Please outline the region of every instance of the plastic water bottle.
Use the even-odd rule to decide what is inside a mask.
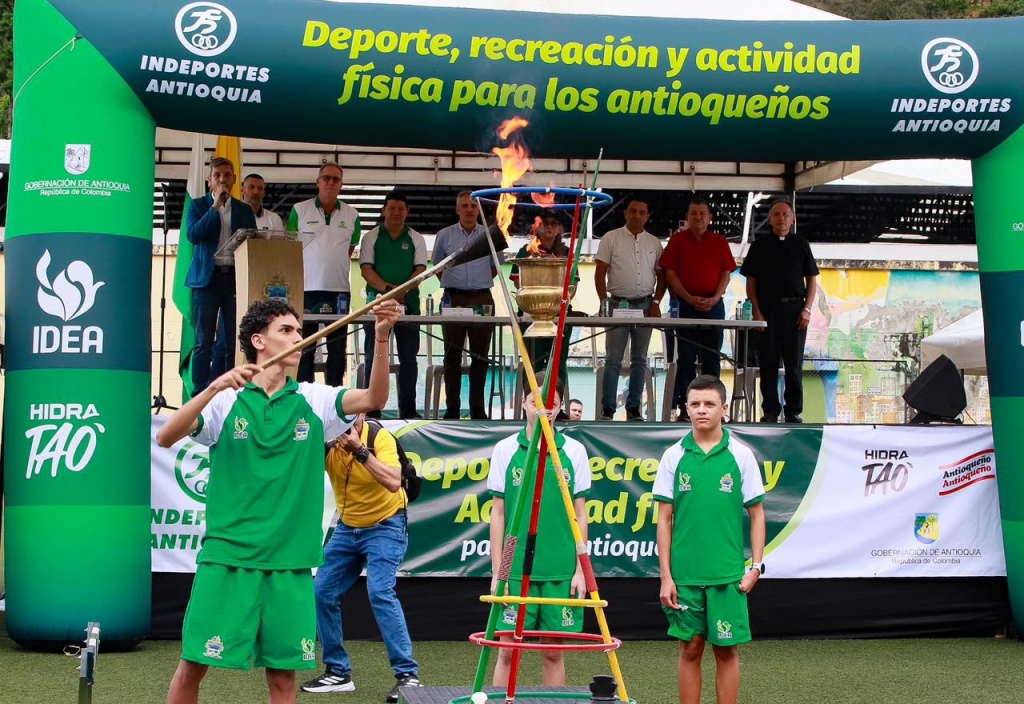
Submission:
[[[747,321],[752,320],[752,304],[751,300],[747,299],[743,301],[742,310],[742,319]]]
[[[426,314],[429,316],[434,315],[434,306],[435,304],[433,296],[428,296],[425,298],[426,304]]]
[[[367,303],[371,303],[377,297],[378,293],[374,288],[367,287],[366,292],[366,299]]]
[[[610,317],[611,311],[610,303],[610,299],[606,298],[601,301],[599,312],[599,317]]]
[[[450,294],[446,290],[442,296],[441,303],[441,310],[452,307],[452,302]]]
[[[342,293],[338,295],[337,302],[337,313],[342,316],[349,314],[349,298],[346,294]]]
[[[670,296],[669,313],[669,317],[674,318],[680,318],[680,312],[679,299],[674,296]]]
[[[623,299],[618,305],[619,310],[625,310],[629,309],[629,304],[627,300]]]

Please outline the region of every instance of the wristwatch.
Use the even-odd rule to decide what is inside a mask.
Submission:
[[[766,572],[765,564],[762,562],[758,563],[752,563],[749,569],[751,571],[756,570],[762,575]]]
[[[369,449],[365,445],[361,445],[360,447],[355,450],[351,453],[353,457],[361,464],[365,465],[368,460],[370,453]]]

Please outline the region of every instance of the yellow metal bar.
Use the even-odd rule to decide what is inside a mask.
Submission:
[[[607,607],[609,603],[605,600],[595,599],[584,599],[537,597],[524,597],[508,595],[504,596],[482,595],[480,601],[486,603],[515,604],[536,604],[566,606],[599,607]]]
[[[568,515],[574,540],[577,545],[577,553],[586,551],[573,503],[573,499],[566,480],[550,422],[546,414],[538,413],[537,418],[547,443],[548,455],[556,469],[555,473],[565,509]],[[524,339],[517,324],[511,326],[515,341],[519,349],[527,379],[536,408],[543,409],[545,406]],[[629,700],[624,680],[615,650],[608,650],[610,668],[617,683],[620,699],[625,702]],[[595,612],[603,642],[611,646],[612,640],[603,607],[595,607]],[[503,279],[500,279],[509,309],[512,310],[510,298]],[[590,593],[591,599],[600,600],[600,594],[595,590]]]

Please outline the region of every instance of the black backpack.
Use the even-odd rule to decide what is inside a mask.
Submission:
[[[406,454],[399,440],[395,436],[395,442],[401,470],[401,485],[409,502],[415,501],[418,497],[422,488],[423,478],[417,474],[415,466]],[[367,445],[369,450],[375,454],[375,438],[383,426],[375,420],[368,418],[364,420],[368,426]]]

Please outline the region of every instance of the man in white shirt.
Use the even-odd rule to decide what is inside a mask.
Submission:
[[[350,292],[351,255],[360,238],[361,226],[358,213],[353,207],[338,199],[343,183],[343,170],[337,163],[327,162],[320,167],[317,180],[318,197],[295,204],[290,214],[287,229],[296,232],[303,247],[304,279],[304,308],[307,313],[341,314],[349,310],[351,297]],[[347,341],[347,328],[343,328],[327,337],[326,344],[327,353],[325,379],[327,386],[342,386],[346,367]],[[297,381],[312,382],[314,374],[314,345],[304,349],[298,368]],[[303,322],[303,337],[316,333],[319,323]]]
[[[596,256],[595,287],[600,301],[608,300],[610,310],[622,307],[643,310],[645,317],[660,317],[660,303],[666,287],[663,271],[658,263],[662,250],[660,241],[644,229],[650,216],[648,203],[638,198],[631,198],[627,203],[625,212],[626,226],[606,233],[602,238]],[[608,328],[606,335],[606,357],[603,381],[602,420],[612,420],[617,408],[618,382],[627,339],[631,345],[630,374],[625,407],[628,421],[644,421],[640,408],[647,370],[647,355],[652,329],[646,326]]]
[[[241,185],[242,200],[252,207],[257,222],[257,229],[266,230],[285,230],[284,225],[280,216],[274,212],[263,207],[266,184],[262,176],[253,172],[245,177]]]

